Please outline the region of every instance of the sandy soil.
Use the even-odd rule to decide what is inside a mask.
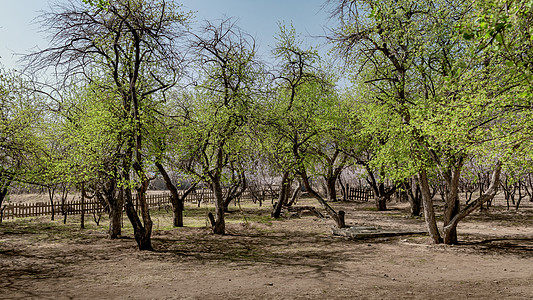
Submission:
[[[331,236],[332,221],[307,215],[270,221],[268,209],[248,205],[243,210],[248,222],[244,222],[240,211],[229,215],[232,220],[226,236],[214,236],[202,225],[206,213],[200,209],[186,217],[186,228],[172,229],[165,225],[169,214],[153,212],[157,229],[153,236],[154,252],[139,252],[129,230],[125,228],[125,237],[118,240],[106,240],[105,224],[98,227],[91,223],[87,230],[79,230],[74,218],[66,225],[40,218],[4,222],[0,227],[0,299],[446,299],[533,299],[533,208],[525,207],[518,212],[495,209],[474,215],[459,225],[461,244],[453,246],[431,245],[425,235],[416,236],[355,240]],[[375,212],[370,203],[335,203],[334,207],[346,210],[348,224],[412,230],[424,229],[423,219],[407,217],[407,204],[391,204],[387,212]]]

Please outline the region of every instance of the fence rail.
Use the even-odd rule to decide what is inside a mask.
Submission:
[[[371,189],[367,188],[366,189],[362,188],[355,188],[347,186],[347,200],[352,201],[359,201],[366,202],[373,198],[373,192]]]
[[[99,213],[104,210],[104,205],[94,198],[92,199],[86,199],[83,204],[81,200],[66,201],[63,203],[60,201],[54,201],[53,204],[40,202],[36,203],[12,203],[4,204],[0,209],[0,220],[5,219],[9,219],[50,215],[54,212],[57,215],[76,215],[84,213],[86,214]],[[186,202],[197,203],[196,204],[214,202],[215,198],[214,194],[211,190],[205,189],[199,189],[190,193],[185,199]],[[160,208],[171,205],[170,196],[169,192],[162,194],[151,194],[145,195],[149,208]],[[262,201],[266,200],[272,193],[269,191],[244,191],[237,200],[251,200],[255,202],[258,198]],[[133,194],[133,203],[139,209],[138,197]],[[185,191],[179,191],[181,197]]]
[[[60,201],[54,201],[53,204],[40,202],[36,203],[10,203],[3,205],[0,209],[0,220],[5,219],[9,219],[50,215],[54,212],[57,215],[71,215],[101,213],[104,209],[104,205],[94,198],[92,199],[86,199],[82,204],[81,200],[66,201],[63,203]],[[248,200],[261,203],[269,200],[274,201],[277,197],[277,191],[270,189],[262,190],[245,190],[237,200],[239,201]],[[205,189],[199,189],[190,193],[185,199],[186,202],[201,204],[202,203],[212,203],[216,200],[214,194],[211,190]],[[170,196],[169,192],[162,194],[150,194],[146,196],[149,208],[160,208],[171,205]],[[348,187],[347,199],[353,201],[367,201],[373,197],[371,190],[359,189]],[[139,208],[137,195],[133,195],[133,203]],[[180,189],[179,193],[181,197],[185,191]]]

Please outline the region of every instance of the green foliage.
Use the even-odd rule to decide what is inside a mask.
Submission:
[[[109,0],[83,0],[84,3],[90,5],[90,6],[94,6],[100,8],[106,8],[109,4]]]
[[[45,152],[46,145],[43,139],[43,127],[44,115],[40,99],[29,88],[29,83],[18,74],[2,69],[0,71],[0,181],[3,187],[13,181],[17,181],[23,183],[30,183],[35,181],[38,175],[40,162]]]

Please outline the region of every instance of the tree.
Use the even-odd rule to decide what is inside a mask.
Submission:
[[[2,68],[0,70],[0,206],[9,193],[10,186],[13,182],[28,183],[32,182],[36,174],[35,168],[45,148],[40,139],[39,135],[42,131],[43,112],[39,98],[28,88],[29,83],[20,76],[12,71],[7,71]]]
[[[462,101],[457,87],[446,84],[457,76],[457,67],[470,58],[468,49],[455,35],[455,22],[466,16],[470,8],[460,1],[341,1],[336,10],[343,22],[339,30],[335,33],[338,46],[347,61],[357,68],[358,83],[365,86],[365,92],[374,104],[395,115],[399,121],[394,126],[383,130],[389,137],[378,156],[373,159],[375,165],[386,167],[400,165],[391,176],[401,181],[418,173],[424,204],[424,214],[429,233],[435,244],[442,241],[436,224],[432,201],[429,192],[428,173],[437,170],[447,183],[444,215],[444,243],[457,243],[455,216],[462,216],[466,208],[460,209],[458,195],[458,183],[465,157],[472,154],[472,145],[478,144],[488,135],[479,124],[488,124],[492,110],[483,109],[473,114],[472,105],[465,109],[457,109]],[[468,136],[475,128],[480,129],[474,139]],[[490,191],[484,199],[490,199]],[[495,169],[499,172],[500,168],[497,163]],[[493,175],[497,181],[499,173]],[[474,71],[479,66],[471,66]]]
[[[265,103],[265,115],[262,121],[262,130],[266,135],[261,138],[265,141],[264,146],[276,161],[277,167],[283,172],[282,187],[279,200],[272,215],[278,216],[288,192],[285,188],[289,186],[290,173],[294,173],[300,177],[306,189],[325,209],[328,214],[335,220],[338,227],[345,227],[344,220],[344,211],[337,212],[329,206],[321,195],[312,189],[309,179],[309,171],[313,162],[313,154],[324,153],[325,149],[333,147],[327,140],[328,135],[337,129],[339,104],[337,94],[332,83],[332,78],[321,66],[318,54],[313,49],[303,49],[296,35],[294,28],[288,30],[281,25],[277,45],[273,52],[279,63],[276,77],[277,85],[270,101]]]
[[[152,223],[145,197],[147,187],[150,179],[147,170],[148,154],[146,144],[147,126],[154,113],[154,108],[159,101],[164,101],[166,91],[176,84],[183,71],[179,43],[191,14],[181,12],[178,6],[169,1],[118,0],[110,2],[105,7],[85,6],[78,1],[63,5],[54,6],[52,11],[42,15],[41,22],[46,31],[52,34],[51,47],[27,56],[28,64],[36,70],[47,70],[51,65],[59,79],[59,83],[66,84],[80,80],[91,82],[104,80],[98,89],[106,91],[120,99],[120,119],[127,124],[119,143],[122,146],[119,153],[120,160],[119,175],[122,187],[126,212],[133,226],[135,239],[140,250],[152,250],[151,239]],[[141,210],[142,223],[133,205],[131,187],[136,187]]]
[[[75,89],[68,97],[64,95],[63,108],[54,115],[58,123],[55,127],[55,136],[50,137],[58,144],[50,157],[48,169],[55,169],[50,174],[49,182],[53,178],[62,182],[68,182],[74,185],[79,189],[84,186],[86,190],[92,190],[97,199],[106,204],[110,219],[109,228],[109,238],[114,239],[120,237],[122,224],[123,198],[120,192],[120,176],[119,167],[121,160],[122,137],[128,127],[128,122],[122,118],[120,98],[110,91],[102,90],[96,80],[89,85]]]
[[[190,104],[185,106],[191,109],[183,113],[185,125],[180,130],[180,149],[185,156],[185,160],[194,162],[189,164],[186,171],[206,183],[214,193],[216,200],[215,215],[211,219],[214,234],[225,234],[224,214],[230,201],[238,196],[247,187],[241,163],[247,146],[249,120],[253,113],[257,99],[257,82],[263,75],[262,69],[256,58],[255,41],[230,19],[226,19],[217,24],[206,22],[201,34],[193,39],[191,47],[198,54],[195,61],[199,78]],[[225,193],[223,184],[233,185]]]

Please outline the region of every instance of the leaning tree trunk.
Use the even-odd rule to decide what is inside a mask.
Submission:
[[[317,199],[322,206],[325,210],[328,215],[335,221],[338,228],[346,228],[345,219],[345,212],[341,210],[337,212],[327,204],[327,203],[317,192],[312,189],[307,175],[305,169],[299,173],[303,182],[307,192],[316,199]]]
[[[423,205],[424,209],[424,215],[425,221],[430,237],[436,245],[442,242],[442,239],[439,232],[436,222],[435,214],[429,185],[427,177],[427,174],[425,170],[421,170],[419,174],[419,182],[422,194]]]

